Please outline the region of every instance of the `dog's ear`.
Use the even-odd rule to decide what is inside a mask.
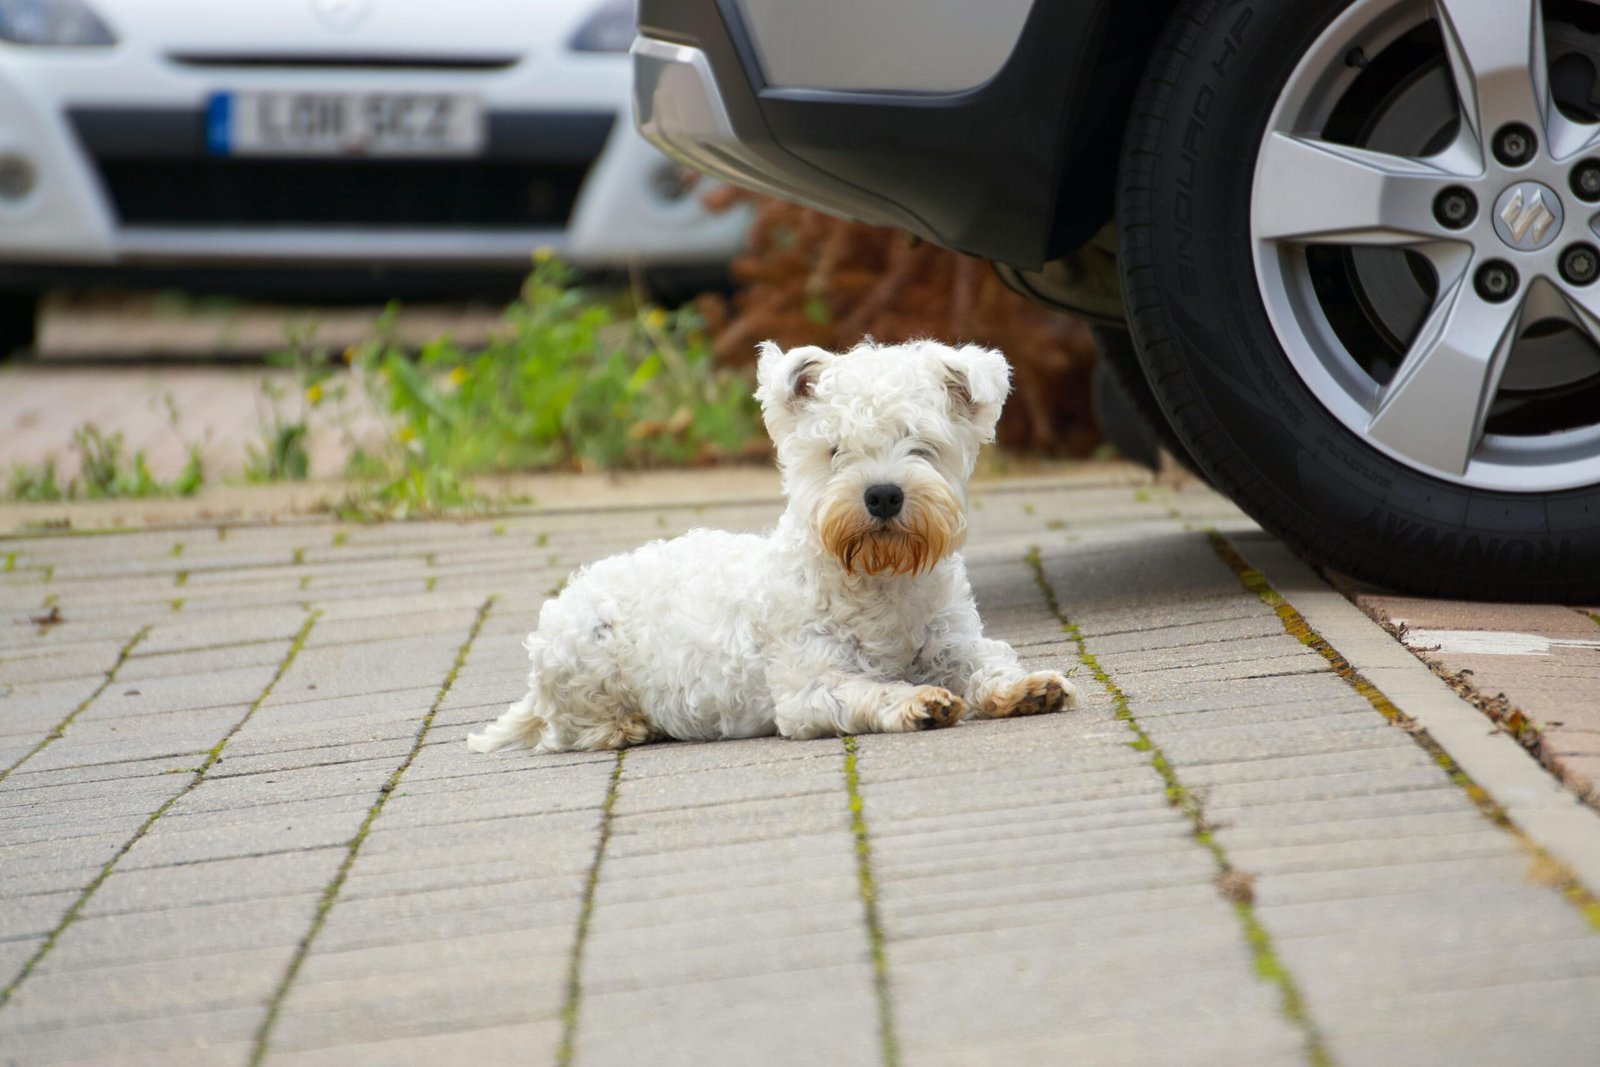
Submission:
[[[787,432],[800,408],[810,400],[822,370],[835,356],[817,346],[803,346],[784,351],[771,341],[765,341],[758,346],[760,353],[757,369],[758,388],[755,395],[761,406],[770,433],[776,438]]]
[[[1011,369],[1003,354],[996,350],[970,344],[954,349],[946,349],[943,358],[945,366],[945,382],[954,416],[971,422],[981,442],[992,441],[1001,409],[1011,387]]]

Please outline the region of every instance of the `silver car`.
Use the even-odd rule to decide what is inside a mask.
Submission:
[[[898,227],[988,260],[1022,293],[1097,320],[1109,362],[1161,432],[1224,493],[1313,562],[1405,591],[1472,597],[1595,600],[1600,585],[1600,5],[1579,0],[1160,0],[1128,5],[1104,0],[807,0],[641,0],[641,35],[634,45],[637,121],[656,144],[705,171],[844,215]]]

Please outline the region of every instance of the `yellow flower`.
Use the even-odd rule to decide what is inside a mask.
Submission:
[[[650,308],[645,317],[646,324],[650,329],[659,331],[665,327],[668,321],[668,314],[660,307]]]
[[[451,370],[448,376],[449,383],[453,386],[458,387],[467,381],[469,376],[465,367],[457,366]]]
[[[408,443],[416,437],[416,430],[411,426],[408,425],[401,428],[396,434],[396,439],[402,443]]]
[[[554,250],[548,246],[539,246],[533,253],[534,262],[541,264],[549,262],[554,256]]]
[[[353,364],[358,354],[358,349],[356,345],[349,345],[343,352],[342,357],[344,362],[348,365]]]
[[[313,384],[306,389],[305,394],[306,399],[310,405],[314,407],[318,405],[323,398],[323,390],[320,384]]]

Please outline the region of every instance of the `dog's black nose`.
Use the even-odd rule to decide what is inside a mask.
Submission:
[[[864,501],[869,514],[881,520],[892,519],[901,512],[904,501],[904,493],[898,485],[874,485],[865,490]]]

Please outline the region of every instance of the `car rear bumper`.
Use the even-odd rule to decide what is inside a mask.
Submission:
[[[645,138],[668,155],[696,169],[744,187],[779,198],[810,204],[836,215],[923,232],[927,228],[915,217],[860,190],[845,189],[834,179],[784,154],[753,132],[742,136],[734,125],[706,52],[700,48],[639,36],[633,45],[635,122]]]
[[[1118,145],[1129,93],[1147,54],[1141,44],[1163,20],[1168,0],[1132,12],[1103,0],[1035,0],[1009,58],[991,79],[963,91],[898,92],[768,85],[737,4],[729,0],[640,0],[640,36],[633,47],[636,122],[652,143],[689,164],[734,182],[859,220],[897,226],[952,248],[1030,270],[1084,245],[1110,216]],[[937,29],[953,50],[961,48],[963,20],[984,17],[979,6],[941,8],[946,25]]]

